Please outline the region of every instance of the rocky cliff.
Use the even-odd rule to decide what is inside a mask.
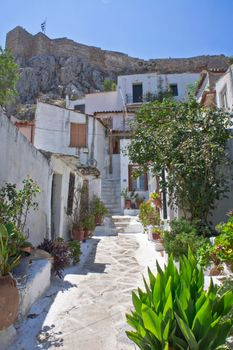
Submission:
[[[134,58],[122,53],[112,51],[108,51],[78,43],[66,38],[51,39],[42,33],[34,35],[30,34],[23,28],[18,26],[7,34],[6,43],[6,47],[10,48],[16,60],[20,67],[20,79],[18,83],[19,98],[21,103],[33,103],[37,97],[42,94],[46,94],[53,98],[63,97],[67,93],[79,96],[89,92],[102,89],[103,80],[107,78],[109,79],[116,80],[117,75],[124,74],[155,72],[167,74],[171,73],[194,72],[199,72],[204,69],[226,69],[228,65],[228,59],[224,56],[200,56],[191,58],[179,59],[157,59],[145,60]]]

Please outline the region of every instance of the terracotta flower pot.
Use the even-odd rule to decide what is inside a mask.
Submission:
[[[125,209],[131,209],[131,200],[127,199],[125,201]]]
[[[152,233],[153,240],[159,240],[161,237],[159,233]]]
[[[162,207],[162,203],[161,198],[157,198],[153,200],[152,201],[157,208],[161,208]]]
[[[103,217],[101,214],[96,214],[95,217],[95,225],[98,226],[102,225]]]
[[[91,232],[91,230],[85,229],[84,230],[84,239],[86,239],[90,236]]]
[[[137,209],[140,209],[140,205],[144,202],[141,200],[137,200],[136,203]]]
[[[19,300],[19,295],[15,280],[9,275],[5,275],[7,276],[0,276],[0,330],[7,328],[14,323],[17,317],[18,312]]]
[[[72,230],[72,237],[74,240],[83,241],[84,239],[84,230],[79,228],[75,228],[75,226]]]

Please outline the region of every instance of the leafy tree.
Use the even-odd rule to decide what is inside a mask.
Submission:
[[[0,106],[3,106],[12,101],[16,94],[16,83],[18,79],[18,67],[13,58],[9,50],[8,49],[4,50],[0,47]]]
[[[109,79],[105,79],[103,83],[103,89],[105,92],[110,91],[115,91],[116,89],[116,83],[113,81]]]
[[[157,101],[145,104],[140,109],[132,125],[132,141],[128,149],[131,162],[141,165],[144,171],[150,168],[154,174],[162,176],[163,171],[166,170],[166,176],[161,182],[161,186],[169,192],[170,204],[175,205],[182,209],[185,217],[191,221],[196,219],[206,223],[208,215],[215,205],[215,201],[223,197],[228,190],[229,181],[226,170],[230,163],[226,150],[226,144],[231,135],[229,131],[230,121],[229,114],[221,110],[206,109],[200,106],[193,98],[186,102],[177,102],[171,99],[166,99],[161,102]]]

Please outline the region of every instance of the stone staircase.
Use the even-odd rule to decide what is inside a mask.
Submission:
[[[139,233],[143,232],[143,228],[137,216],[112,216],[113,225],[115,226],[116,232],[118,234],[131,233],[131,234],[135,233]]]
[[[121,193],[120,184],[120,180],[118,179],[103,179],[102,182],[101,194],[101,198],[104,203],[109,210],[109,214],[110,216],[115,215],[120,215],[121,213],[121,200],[120,191]]]

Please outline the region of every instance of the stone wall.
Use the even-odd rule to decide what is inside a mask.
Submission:
[[[17,62],[21,68],[20,73],[20,79],[17,86],[19,94],[18,102],[24,103],[35,103],[37,97],[41,94],[48,94],[50,98],[58,98],[63,97],[67,94],[72,94],[76,97],[80,97],[88,93],[98,90],[102,90],[104,79],[111,79],[116,81],[118,75],[144,73],[151,72],[164,74],[175,73],[198,73],[205,69],[211,69],[226,70],[228,65],[228,58],[224,56],[199,56],[191,58],[169,59],[157,59],[145,60],[134,58],[122,53],[104,50],[100,48],[77,43],[72,40],[66,38],[52,39],[40,32],[35,35],[30,34],[24,29],[18,26],[7,34],[6,41],[6,47],[10,48]]]

